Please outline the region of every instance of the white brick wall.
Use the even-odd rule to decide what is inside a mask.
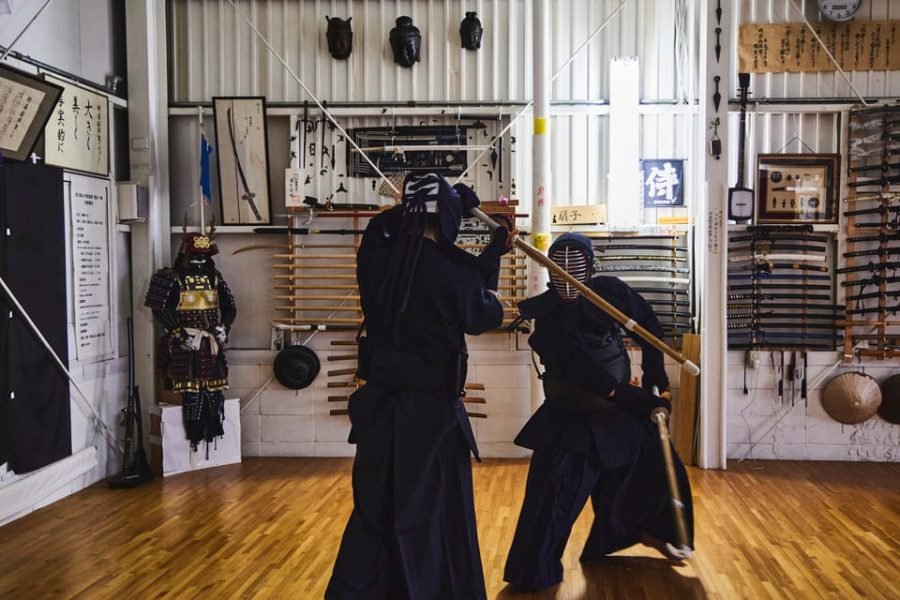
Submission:
[[[273,379],[260,391],[260,386],[272,377],[271,365],[276,353],[267,351],[229,351],[231,395],[242,398],[242,451],[245,456],[353,456],[356,448],[347,442],[351,423],[346,415],[331,415],[329,410],[346,407],[346,402],[328,402],[328,396],[346,396],[353,390],[346,388],[327,388],[328,382],[349,380],[349,376],[327,376],[328,371],[355,366],[353,361],[329,362],[328,356],[353,354],[353,348],[330,346],[331,339],[353,339],[350,333],[324,333],[316,336],[307,345],[315,351],[321,362],[321,372],[310,387],[298,391],[286,389]],[[529,456],[529,451],[515,446],[513,440],[532,413],[531,384],[532,359],[524,336],[519,337],[517,350],[515,337],[502,333],[491,333],[469,339],[469,364],[468,381],[484,384],[486,391],[470,391],[470,396],[484,397],[488,403],[467,405],[470,411],[488,414],[488,419],[473,418],[471,422],[483,458]],[[667,371],[677,395],[679,368],[669,363]],[[632,352],[635,375],[640,376],[640,355]]]
[[[761,353],[759,368],[747,370],[748,395],[743,395],[744,375],[744,352],[728,352],[727,442],[729,458],[865,461],[900,461],[900,426],[887,423],[876,416],[862,424],[845,425],[830,418],[821,405],[822,388],[834,377],[844,372],[862,370],[880,381],[900,371],[900,361],[869,361],[840,366],[830,373],[814,388],[810,388],[808,403],[804,404],[799,398],[799,382],[796,387],[795,404],[791,406],[789,395],[790,385],[785,381],[785,402],[776,400],[777,385],[776,372],[771,368],[771,353]],[[841,358],[836,352],[811,352],[808,356],[808,381],[811,386]],[[780,354],[776,353],[776,358],[780,363]]]

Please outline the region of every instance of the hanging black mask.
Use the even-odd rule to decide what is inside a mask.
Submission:
[[[401,16],[396,19],[396,26],[390,32],[389,39],[395,62],[400,65],[406,67],[412,67],[414,63],[420,60],[421,35],[419,29],[413,25],[411,17]]]
[[[336,17],[331,19],[326,15],[327,26],[326,35],[329,51],[333,58],[341,60],[345,59],[351,54],[352,48],[352,40],[353,34],[350,23],[352,16],[344,20]]]
[[[480,48],[483,34],[483,28],[481,23],[477,16],[477,12],[466,12],[466,17],[461,21],[460,28],[461,43],[462,47],[468,50],[475,50]]]

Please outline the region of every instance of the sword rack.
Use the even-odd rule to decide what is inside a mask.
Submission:
[[[345,403],[350,394],[364,383],[356,375],[356,333],[364,322],[356,276],[356,256],[362,232],[369,218],[379,213],[372,210],[336,210],[313,213],[315,218],[335,218],[349,221],[347,229],[309,229],[303,218],[310,214],[308,209],[290,209],[291,229],[304,234],[288,234],[288,242],[272,254],[275,317],[273,321],[273,347],[278,348],[288,344],[305,344],[315,332],[346,332],[340,338],[331,340],[332,345],[346,348],[328,356],[325,371],[327,377],[328,403]],[[516,304],[524,298],[526,286],[525,255],[515,250],[502,258],[499,291],[504,304],[504,319],[501,330],[510,325],[517,315]],[[456,244],[477,255],[490,240],[490,233],[475,221],[466,219],[463,223]],[[484,397],[473,393],[485,390],[482,384],[468,382],[464,402],[468,405],[486,404]],[[494,206],[488,201],[481,204],[488,214],[505,215],[508,220],[515,220],[514,208]],[[348,410],[337,404],[329,411],[331,415],[346,415]],[[484,412],[474,409],[467,412],[472,418],[487,418]]]
[[[738,350],[835,350],[842,337],[838,324],[843,317],[844,308],[836,303],[834,275],[834,237],[828,233],[815,232],[812,225],[756,225],[729,231],[727,311],[728,348]]]
[[[678,344],[683,334],[696,332],[697,325],[694,311],[693,266],[692,238],[687,232],[668,234],[646,235],[618,233],[589,233],[595,253],[594,269],[596,274],[618,277],[627,283],[650,303],[661,323],[667,342]]]
[[[900,137],[900,107],[881,107],[851,111],[849,127],[848,196],[845,200],[843,215],[846,220],[846,245],[843,253],[844,265],[839,270],[845,295],[846,317],[842,324],[844,331],[844,359],[849,361],[857,357],[867,357],[882,360],[898,356],[900,332],[900,271],[900,151],[898,141]]]

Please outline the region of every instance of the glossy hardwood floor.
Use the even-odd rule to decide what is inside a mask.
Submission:
[[[0,599],[79,598],[321,598],[351,504],[349,459],[267,459],[153,481],[137,489],[113,491],[100,484],[0,528]],[[725,471],[691,471],[697,515],[697,556],[685,567],[672,567],[647,548],[637,547],[595,564],[583,565],[576,560],[590,523],[590,507],[581,515],[565,554],[565,583],[539,594],[516,594],[503,585],[502,571],[522,496],[528,462],[489,460],[474,467],[481,548],[489,597],[506,599],[681,598],[900,598],[900,464],[747,462]]]

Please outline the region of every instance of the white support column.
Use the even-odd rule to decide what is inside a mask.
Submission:
[[[533,92],[532,199],[530,210],[531,218],[531,244],[546,253],[551,241],[550,226],[551,222],[552,180],[551,168],[550,103],[552,92],[550,57],[551,44],[550,33],[551,16],[549,0],[536,0],[533,9]],[[544,292],[548,278],[547,269],[529,260],[527,296],[532,296]],[[532,408],[536,409],[543,398],[542,386],[532,369],[531,385]]]
[[[639,168],[640,162],[640,66],[637,57],[615,57],[610,62],[610,114],[609,135],[610,145],[609,168],[609,192],[607,200],[607,222],[614,226],[636,227],[642,223],[643,207],[640,196],[641,185]]]
[[[132,290],[134,318],[136,382],[142,390],[145,435],[149,424],[147,407],[156,402],[155,375],[155,331],[151,311],[142,305],[150,278],[157,269],[170,264],[171,248],[169,202],[167,52],[165,6],[164,0],[126,0],[126,11],[130,153],[131,178],[147,188],[149,200],[149,215],[146,223],[131,225]]]
[[[726,0],[722,3],[723,13],[721,25],[716,22],[716,0],[706,0],[700,12],[700,54],[701,58],[700,113],[702,120],[698,135],[703,135],[701,147],[705,149],[702,167],[705,193],[695,212],[698,244],[697,274],[704,274],[698,280],[703,317],[701,330],[700,419],[700,448],[697,461],[702,468],[726,468],[726,463],[727,341],[726,317],[727,223],[727,201],[729,152],[728,136],[736,133],[728,130],[728,108],[735,77],[731,71],[732,47],[731,14],[739,9],[738,0]],[[718,132],[722,140],[722,151],[719,161],[709,153],[710,126],[717,117],[720,121]],[[716,76],[720,76],[719,89],[722,98],[717,112],[712,99]],[[715,54],[715,27],[722,27],[720,38],[722,53],[718,63]]]

